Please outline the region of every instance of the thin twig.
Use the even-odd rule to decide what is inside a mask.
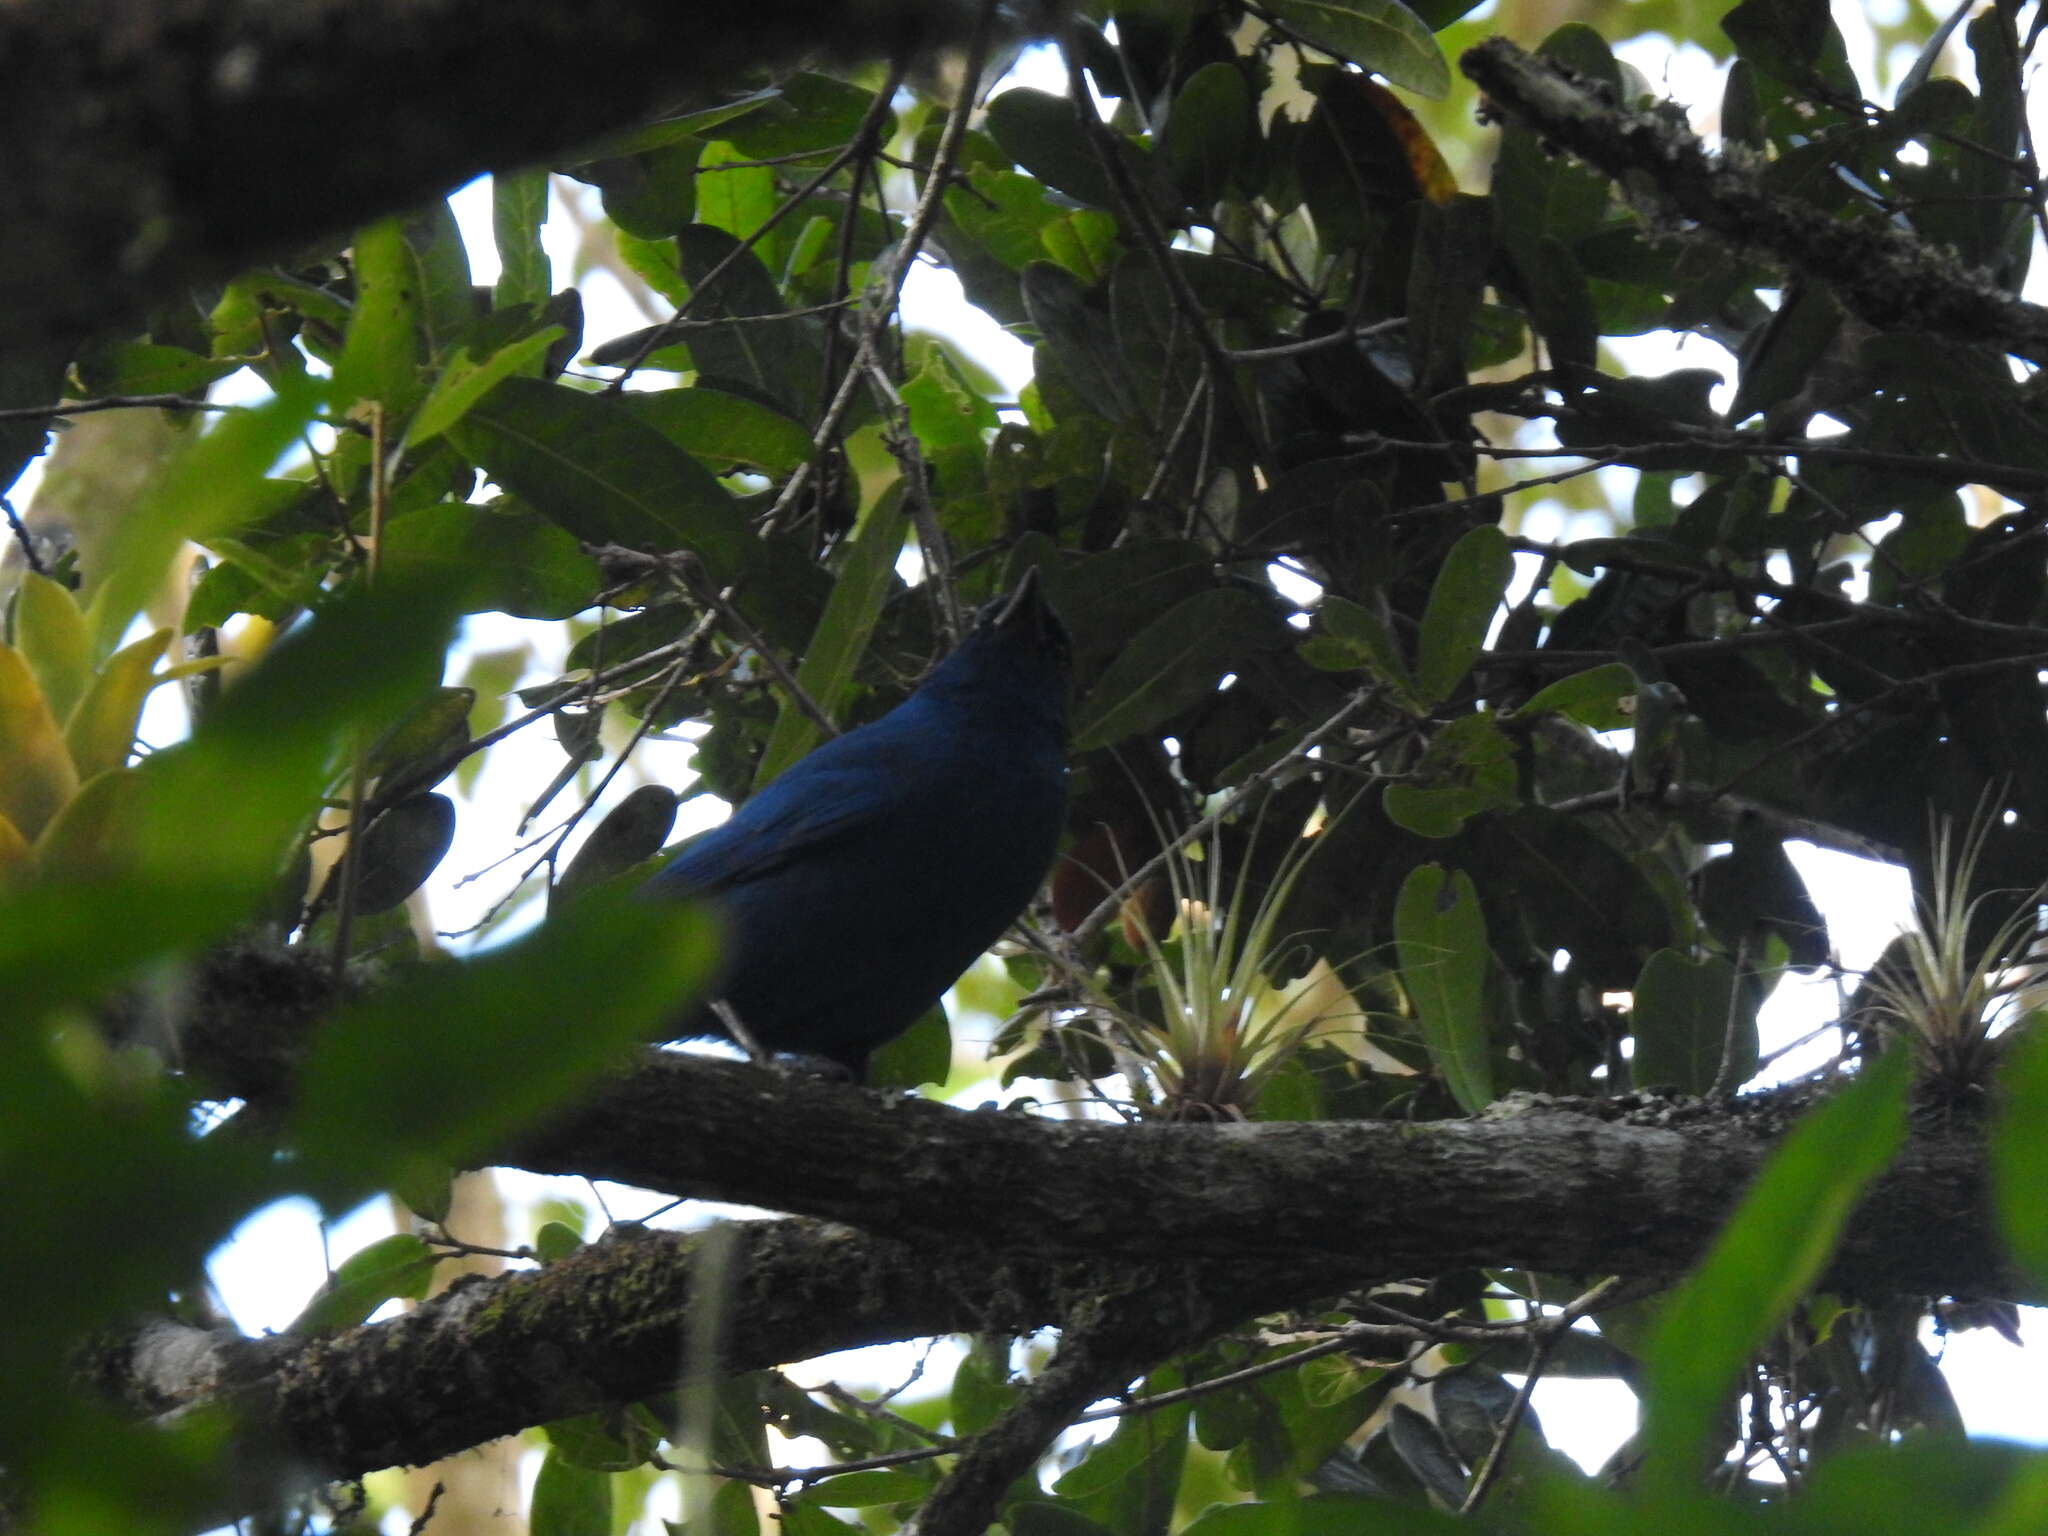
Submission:
[[[104,396],[43,406],[0,409],[0,422],[41,420],[82,415],[111,410],[148,408],[222,412],[241,411],[248,407],[179,394],[137,394]]]

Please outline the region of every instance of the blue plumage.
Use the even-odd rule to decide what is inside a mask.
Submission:
[[[721,996],[767,1049],[824,1057],[861,1076],[870,1053],[914,1022],[1030,902],[1055,854],[1065,811],[1067,642],[1031,571],[909,698],[887,715],[818,747],[737,809],[728,821],[693,840],[647,884],[656,894],[709,896],[730,925]],[[691,1016],[679,1034],[723,1033],[709,1011]]]

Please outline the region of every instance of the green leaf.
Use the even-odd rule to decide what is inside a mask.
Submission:
[[[1717,956],[1694,961],[1672,949],[1661,949],[1651,956],[1634,985],[1631,1021],[1634,1049],[1630,1064],[1631,1081],[1640,1090],[1661,1086],[1696,1095],[1705,1092],[1717,1079],[1728,1035],[1731,1008],[1738,1007],[1734,966]],[[1749,1019],[1738,1018],[1735,1025],[1747,1042],[1746,1060],[1735,1063],[1742,1082],[1755,1069],[1756,1039],[1752,1008]]]
[[[1852,1085],[1805,1116],[1775,1151],[1701,1266],[1664,1311],[1644,1352],[1646,1374],[1643,1488],[1653,1495],[1673,1496],[1694,1485],[1716,1411],[1733,1388],[1742,1363],[1761,1348],[1785,1315],[1819,1278],[1861,1193],[1890,1161],[1904,1134],[1905,1097],[1910,1080],[1909,1054],[1901,1049],[1866,1067]]]
[[[423,582],[440,582],[461,593],[468,611],[495,611],[532,619],[563,619],[588,607],[599,582],[595,564],[570,534],[514,497],[495,504],[441,503],[391,521],[382,553],[386,569]]]
[[[296,441],[321,401],[320,383],[305,376],[287,377],[271,400],[249,411],[228,413],[179,453],[118,529],[105,558],[106,577],[87,606],[96,657],[109,654],[138,611],[159,586],[178,549],[187,539],[204,544],[210,536],[231,532],[272,509],[274,492],[262,475]]]
[[[243,357],[210,358],[181,347],[140,342],[124,342],[89,350],[78,358],[77,369],[85,395],[175,394],[201,395],[208,385],[244,367]]]
[[[1456,835],[1471,818],[1488,811],[1509,809],[1520,803],[1513,745],[1488,712],[1459,717],[1434,735],[1412,779],[1389,784],[1382,801],[1388,817],[1398,825],[1423,837],[1444,838]]]
[[[341,1263],[322,1291],[285,1330],[288,1334],[307,1335],[336,1332],[363,1323],[384,1303],[395,1298],[420,1299],[426,1295],[438,1255],[418,1236],[401,1232],[376,1241]]]
[[[532,1116],[567,1099],[636,1040],[658,1039],[711,978],[716,956],[715,924],[700,908],[636,901],[631,892],[593,891],[520,942],[453,966],[425,966],[339,1016],[323,1030],[302,1074],[296,1124],[307,1178],[331,1208],[339,1208],[423,1159],[465,1165]],[[477,1050],[478,1030],[488,1025],[492,1050]]]
[[[2048,1279],[2048,1033],[2036,1012],[2007,1055],[2000,1074],[2000,1106],[1991,1141],[1994,1186],[2007,1242],[2016,1260],[2036,1279]]]
[[[977,1335],[973,1347],[955,1370],[950,1391],[950,1418],[954,1434],[963,1437],[977,1434],[993,1425],[1018,1399],[1020,1386],[1011,1379],[1008,1362],[1009,1342],[1006,1338]]]
[[[1457,1102],[1469,1113],[1479,1113],[1494,1097],[1484,996],[1489,957],[1484,920],[1470,876],[1432,863],[1415,868],[1403,882],[1395,907],[1395,934],[1402,982],[1414,1006],[1420,1033],[1433,1061]]]
[[[359,232],[352,247],[355,293],[343,354],[334,369],[335,398],[340,402],[379,401],[392,413],[403,413],[419,398],[424,350],[422,323],[422,272],[399,219],[385,219]]]
[[[1135,635],[1103,672],[1076,714],[1073,746],[1076,753],[1111,744],[1158,725],[1214,692],[1220,677],[1247,663],[1253,654],[1273,652],[1291,645],[1294,633],[1277,618],[1269,602],[1250,592],[1220,587],[1196,594],[1181,601]]]
[[[1226,1504],[1212,1507],[1184,1528],[1180,1536],[1376,1536],[1473,1536],[1475,1525],[1450,1514],[1389,1499],[1352,1495],[1319,1494],[1297,1501]]]
[[[1438,573],[1420,627],[1417,672],[1417,687],[1423,703],[1431,708],[1447,699],[1463,680],[1484,648],[1487,632],[1514,570],[1514,555],[1499,527],[1488,525],[1470,530],[1451,549]]]
[[[586,1245],[579,1229],[559,1220],[551,1220],[544,1223],[535,1235],[532,1245],[535,1253],[543,1264],[554,1263],[578,1251]]]
[[[36,1018],[57,1003],[89,998],[146,959],[203,942],[240,924],[270,895],[291,845],[315,812],[343,759],[342,746],[357,725],[398,716],[438,678],[454,618],[445,594],[390,583],[375,595],[332,600],[310,625],[283,640],[224,697],[189,740],[151,755],[137,771],[147,780],[129,873],[117,880],[50,882],[0,901],[0,975],[6,976],[9,1009],[18,1017]]]
[[[827,1478],[806,1489],[798,1498],[799,1503],[828,1507],[866,1508],[921,1500],[932,1490],[931,1480],[911,1472],[889,1469],[872,1469]]]
[[[499,383],[453,430],[458,446],[496,480],[581,540],[659,551],[688,550],[698,555],[713,581],[729,585],[754,559],[758,548],[736,503],[707,470],[617,400],[531,379],[509,378]]]
[[[901,1034],[879,1047],[870,1059],[867,1080],[873,1088],[915,1088],[925,1083],[942,1084],[947,1080],[952,1064],[952,1035],[944,1005],[935,1004]]]
[[[734,146],[744,158],[757,160],[833,151],[851,141],[874,100],[874,91],[828,75],[803,71],[781,81],[778,93],[734,123],[721,137]],[[887,144],[896,130],[893,112],[882,118],[879,143]]]
[[[1409,8],[1395,0],[1270,0],[1270,9],[1277,18],[1318,47],[1384,76],[1387,80],[1433,100],[1445,97],[1450,85],[1450,69],[1430,29]]]
[[[694,138],[709,136],[710,130],[742,118],[779,98],[781,91],[771,85],[717,105],[663,119],[604,142],[601,147],[604,153],[614,155],[637,153]]]
[[[623,1472],[645,1465],[663,1437],[658,1422],[643,1404],[550,1422],[544,1427],[552,1452],[583,1469],[604,1472]]]
[[[1040,231],[1061,219],[1061,210],[1048,199],[1044,185],[1034,178],[1014,171],[977,167],[969,174],[966,185],[954,185],[947,190],[944,204],[948,218],[1001,265],[1015,272],[1045,253]]]
[[[1178,1405],[1123,1419],[1109,1438],[1093,1446],[1080,1461],[1061,1474],[1051,1492],[1084,1516],[1119,1534],[1164,1531],[1175,1504],[1187,1458],[1189,1407]],[[1149,1396],[1185,1385],[1178,1369],[1164,1366],[1148,1375],[1142,1391]]]
[[[853,695],[855,673],[894,579],[894,564],[902,549],[906,510],[902,482],[893,482],[863,517],[848,541],[844,564],[795,675],[797,684],[829,717],[837,718]],[[753,787],[757,792],[816,745],[821,729],[794,700],[784,699],[756,770]]]
[[[528,1536],[612,1536],[611,1475],[575,1465],[552,1448],[544,1459],[534,1485],[528,1517]]]
[[[701,383],[730,381],[771,402],[796,421],[813,422],[820,407],[816,395],[823,362],[822,329],[816,317],[789,315],[790,304],[760,258],[724,229],[701,223],[687,226],[676,239],[681,274],[691,287],[691,328],[682,334]],[[745,172],[727,172],[710,180],[717,184]],[[776,201],[770,172],[769,199]]]
[[[1371,609],[1334,595],[1326,595],[1315,611],[1324,630],[1350,648],[1362,664],[1393,689],[1403,705],[1419,713],[1423,710],[1415,683],[1393,635],[1379,615]]]
[[[501,309],[520,304],[543,305],[552,291],[551,267],[542,242],[541,230],[548,216],[549,180],[546,171],[496,173],[492,179],[493,242],[500,261],[500,275],[494,289],[494,305]]]
[[[1039,243],[1045,255],[1087,284],[1096,284],[1109,275],[1119,256],[1118,226],[1114,216],[1096,209],[1074,209],[1044,224],[1039,231]]]
[[[1568,949],[1587,983],[1604,990],[1631,986],[1650,953],[1673,942],[1671,914],[1665,898],[1628,855],[1573,816],[1531,804],[1476,821],[1470,831],[1489,868],[1488,897],[1497,911],[1520,912],[1524,925],[1545,952]]]
[[[449,359],[409,426],[406,442],[409,449],[417,449],[449,430],[501,380],[518,374],[538,376],[549,348],[566,333],[562,326],[549,326],[513,341],[482,358],[472,357],[467,350],[460,350]]]
[[[1562,714],[1593,730],[1614,730],[1629,727],[1632,718],[1622,707],[1622,701],[1634,695],[1639,684],[1632,670],[1625,663],[1613,662],[1565,677],[1544,687],[1514,712],[1522,719],[1546,713]]]
[[[926,348],[924,366],[901,386],[900,394],[910,414],[912,431],[929,454],[957,448],[969,449],[979,459],[983,449],[983,434],[994,430],[998,424],[996,410],[980,389],[976,388],[942,346]]]
[[[784,475],[811,456],[813,446],[810,434],[796,421],[771,406],[746,397],[699,385],[694,387],[629,392],[617,397],[632,413],[661,432],[674,444],[714,469],[723,470],[728,464],[753,467],[771,475]]]

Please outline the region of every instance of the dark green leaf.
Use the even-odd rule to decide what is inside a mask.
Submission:
[[[1733,1082],[1744,1082],[1755,1069],[1757,1049],[1753,999],[1737,1000],[1735,968],[1724,958],[1709,957],[1694,961],[1674,950],[1660,948],[1645,965],[1633,990],[1631,1080],[1638,1089],[1665,1088],[1693,1094],[1704,1094],[1718,1077],[1732,1021],[1739,1047]]]
[[[1121,1420],[1112,1436],[1091,1448],[1085,1456],[1057,1479],[1051,1492],[1089,1518],[1122,1536],[1140,1536],[1165,1531],[1175,1503],[1187,1457],[1189,1408],[1174,1406]],[[1178,1372],[1163,1368],[1147,1378],[1144,1390],[1149,1394],[1181,1386]]]
[[[996,95],[987,108],[986,130],[1013,161],[1047,185],[1095,208],[1115,209],[1119,204],[1070,99],[1028,87],[1020,87]]]
[[[1286,647],[1294,637],[1266,600],[1246,591],[1224,588],[1197,594],[1182,601],[1138,633],[1102,674],[1076,713],[1073,747],[1077,752],[1111,744],[1154,727],[1213,692],[1222,675],[1248,664],[1257,655]]]
[[[666,843],[675,821],[680,798],[665,785],[649,784],[637,787],[594,828],[556,883],[552,897],[559,900],[618,876],[654,857]]]
[[[1646,1397],[1644,1486],[1652,1493],[1672,1494],[1693,1486],[1716,1409],[1732,1389],[1741,1363],[1762,1346],[1783,1317],[1820,1275],[1863,1188],[1889,1163],[1904,1133],[1904,1101],[1911,1073],[1907,1052],[1897,1051],[1866,1068],[1851,1086],[1807,1115],[1775,1151],[1701,1267],[1667,1307],[1644,1353],[1649,1389]]]
[[[862,1508],[916,1501],[931,1492],[932,1481],[909,1470],[873,1469],[826,1478],[812,1485],[800,1495],[798,1503],[843,1508]]]
[[[1472,1536],[1474,1526],[1450,1514],[1384,1499],[1365,1496],[1320,1494],[1294,1502],[1244,1503],[1212,1507],[1183,1529],[1182,1536],[1382,1536]]]
[[[491,610],[532,619],[563,619],[588,607],[599,585],[596,565],[572,535],[519,500],[507,499],[491,506],[446,502],[393,520],[387,531],[383,555],[386,568],[426,582],[440,582],[460,588],[473,611]]]
[[[734,500],[707,470],[616,399],[527,379],[507,378],[470,409],[454,432],[459,446],[497,481],[580,539],[655,551],[689,550],[701,559],[714,582],[729,583],[756,558],[757,547]]]
[[[852,140],[874,97],[874,92],[828,75],[803,72],[780,81],[778,94],[735,122],[721,134],[706,133],[704,137],[722,137],[747,158],[764,160],[836,149]],[[884,113],[879,129],[879,142],[887,143],[896,131],[894,113]]]
[[[1158,160],[1161,169],[1185,204],[1205,208],[1224,196],[1256,142],[1257,130],[1251,94],[1243,71],[1235,62],[1218,61],[1202,66],[1182,84],[1159,137]]]
[[[1450,87],[1450,68],[1429,29],[1415,13],[1397,0],[1271,0],[1270,8],[1279,19],[1320,48],[1381,75],[1394,84],[1431,99],[1441,99]]]
[[[812,456],[811,435],[797,422],[771,406],[749,398],[701,386],[663,390],[631,391],[618,397],[630,411],[701,462],[722,473],[729,466],[748,466],[772,475],[785,474]]]
[[[1605,990],[1630,986],[1649,953],[1671,942],[1671,915],[1662,896],[1628,855],[1572,817],[1543,807],[1527,806],[1473,823],[1472,833],[1490,865],[1486,896],[1497,912],[1520,914],[1542,951],[1568,950],[1589,983]]]
[[[2048,1276],[2048,1035],[2037,1014],[2006,1057],[2000,1076],[2002,1099],[1991,1146],[1995,1186],[2007,1243],[2016,1258],[2033,1276]]]
[[[1415,1009],[1419,1030],[1440,1075],[1456,1100],[1469,1113],[1480,1113],[1494,1098],[1484,993],[1487,972],[1491,962],[1483,917],[1470,875],[1429,863],[1415,868],[1403,883],[1396,907],[1394,924],[1402,983]]]
[[[424,883],[444,857],[452,841],[455,828],[454,802],[442,794],[422,793],[401,800],[379,815],[369,826],[361,846],[353,909],[358,916],[376,915],[398,906]],[[337,864],[322,898],[330,903],[340,901],[341,867]]]

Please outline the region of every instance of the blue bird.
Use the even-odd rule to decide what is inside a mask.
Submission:
[[[720,996],[763,1048],[827,1059],[861,1080],[870,1053],[918,1019],[1028,904],[1053,860],[1065,815],[1068,642],[1060,622],[1043,600],[1034,569],[1007,596],[984,609],[971,633],[911,696],[884,717],[820,745],[739,807],[726,822],[689,842],[646,886],[658,895],[708,897],[728,923]],[[688,1016],[679,1036],[727,1034],[709,1009]]]

